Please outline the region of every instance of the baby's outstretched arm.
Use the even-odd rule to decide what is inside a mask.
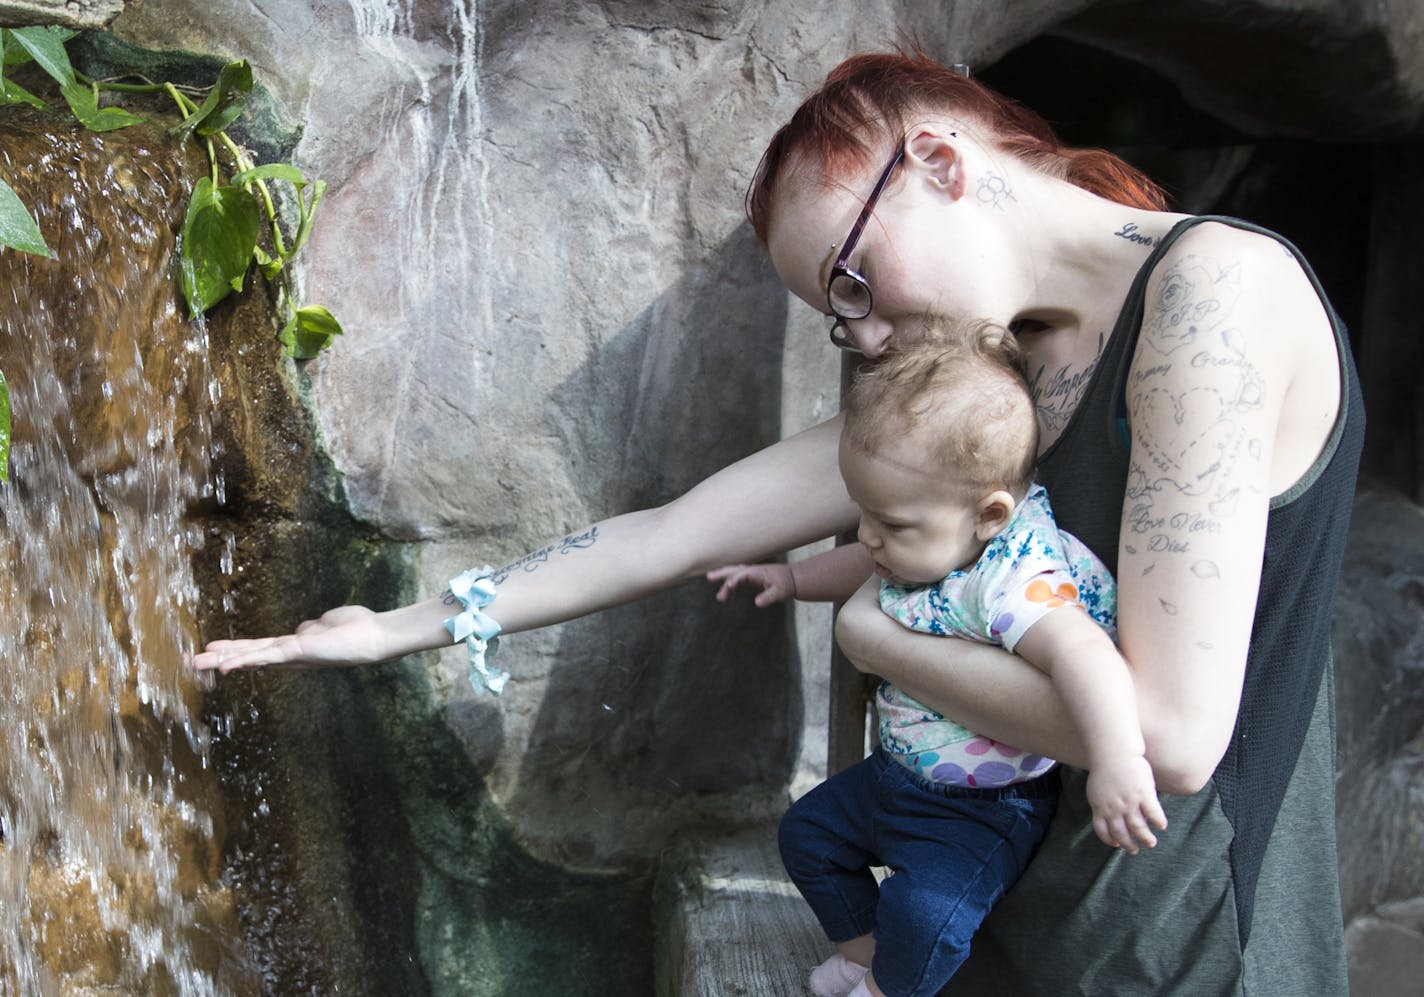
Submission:
[[[754,603],[759,609],[792,598],[802,601],[845,602],[870,576],[874,564],[864,545],[852,542],[802,560],[786,563],[732,564],[707,572],[708,581],[721,584],[715,598],[725,602],[738,587],[748,584],[760,587]]]
[[[727,565],[709,571],[706,576],[708,581],[720,585],[716,595],[717,602],[726,602],[735,590],[745,585],[751,585],[759,589],[755,596],[754,603],[758,608],[764,608],[797,596],[797,589],[794,575],[790,564],[778,562]]]
[[[1082,732],[1089,752],[1087,795],[1093,811],[1094,830],[1103,842],[1136,855],[1139,844],[1154,848],[1157,840],[1150,826],[1165,829],[1168,823],[1156,793],[1153,772],[1145,756],[1145,744],[1137,716],[1136,698],[1129,669],[1107,633],[1078,606],[1068,605],[1050,612],[1032,625],[1013,650],[1049,675]]]

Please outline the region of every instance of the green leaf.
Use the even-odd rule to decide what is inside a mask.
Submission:
[[[73,32],[67,32],[62,29],[46,27],[9,28],[8,34],[47,74],[62,86],[75,82],[75,74],[63,43],[73,36]],[[9,58],[7,45],[7,63]]]
[[[91,87],[76,81],[72,81],[61,86],[61,92],[77,120],[91,131],[102,132],[115,130],[139,123],[144,119],[119,108],[99,108],[97,91]]]
[[[253,77],[250,65],[244,60],[226,65],[221,72],[217,82],[205,101],[204,108],[217,99],[212,110],[207,113],[197,129],[199,134],[211,135],[223,130],[240,116],[245,107],[246,100],[253,87]]]
[[[225,65],[202,105],[172,131],[181,139],[186,139],[195,129],[199,135],[211,135],[223,130],[241,114],[253,86],[253,79],[250,65],[244,60]]]
[[[11,66],[21,65],[31,60],[30,54],[13,40],[12,29],[0,28],[0,70],[6,69]]]
[[[45,242],[39,228],[21,199],[5,181],[0,178],[0,245],[52,259],[54,255]]]
[[[49,107],[47,103],[6,78],[0,77],[0,106],[7,106],[23,103],[40,110],[45,110]]]
[[[27,50],[18,43],[14,36],[14,32],[22,29],[0,29],[0,52],[3,52],[3,63],[4,67],[19,66],[34,60]],[[61,43],[67,42],[79,32],[69,29],[51,28],[50,30],[59,35]]]
[[[11,414],[8,389],[3,373],[0,371],[0,482],[8,482],[8,476],[11,430]]]
[[[254,258],[266,279],[270,281],[274,280],[284,267],[284,261],[279,258],[273,258],[259,246],[254,249]]]
[[[210,178],[204,176],[196,184],[188,206],[180,241],[180,269],[183,289],[192,317],[204,312],[234,290],[241,290],[243,279],[254,252],[261,220],[260,206],[247,191],[237,187],[214,187]]]
[[[238,187],[257,180],[276,179],[286,180],[301,189],[307,182],[303,174],[296,167],[283,163],[274,163],[261,165],[237,174],[232,179],[232,184]]]
[[[331,344],[335,336],[344,332],[339,323],[326,308],[319,306],[308,306],[296,310],[292,317],[279,334],[279,339],[294,359],[311,359]]]

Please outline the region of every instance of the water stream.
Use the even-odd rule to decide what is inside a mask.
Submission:
[[[0,942],[0,994],[39,995],[91,992],[214,994],[243,991],[233,899],[220,877],[220,805],[199,713],[200,694],[181,662],[197,641],[197,591],[190,560],[203,535],[183,517],[190,503],[214,495],[208,470],[214,393],[204,326],[182,316],[171,265],[186,169],[160,130],[143,128],[99,136],[26,111],[0,110],[0,171],[34,212],[57,260],[0,250],[0,366],[9,381],[14,419],[11,481],[0,489],[0,562],[9,567],[0,583]]]

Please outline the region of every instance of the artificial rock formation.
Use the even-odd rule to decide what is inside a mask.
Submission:
[[[534,0],[263,0],[142,0],[111,22],[113,35],[130,45],[248,59],[269,98],[252,144],[287,142],[299,167],[331,184],[300,272],[307,297],[331,307],[347,330],[329,353],[290,375],[306,414],[277,419],[233,465],[248,523],[232,575],[212,571],[214,629],[282,629],[350,597],[385,605],[437,592],[458,569],[506,561],[603,516],[668,500],[719,466],[835,411],[839,373],[817,316],[784,294],[741,216],[741,196],[768,135],[843,55],[913,36],[930,51],[994,79],[1037,39],[1078,44],[1047,85],[1070,97],[1099,66],[1148,76],[1203,131],[1139,141],[1178,169],[1187,210],[1229,209],[1319,238],[1307,251],[1339,260],[1324,277],[1351,320],[1371,408],[1394,433],[1373,451],[1384,489],[1420,497],[1419,354],[1408,317],[1420,313],[1419,250],[1409,238],[1418,185],[1397,163],[1417,162],[1424,95],[1423,12],[1408,0],[1099,0],[915,3],[884,0],[817,10],[783,0],[708,3]],[[786,614],[718,605],[696,584],[630,608],[507,640],[500,654],[516,678],[500,702],[469,689],[458,649],[360,673],[227,680],[222,708],[260,713],[247,735],[261,743],[227,773],[290,800],[293,816],[280,827],[252,816],[248,843],[290,833],[281,861],[295,879],[287,916],[331,933],[326,950],[360,979],[369,942],[361,917],[325,918],[316,905],[332,895],[402,925],[380,939],[428,970],[474,958],[440,941],[485,872],[466,856],[532,853],[567,867],[642,869],[681,827],[776,812],[789,781],[815,776],[819,717],[806,712],[824,678],[824,616],[799,641]],[[1374,879],[1344,858],[1352,915],[1395,897],[1358,884]],[[282,462],[306,464],[310,497],[256,472]],[[1124,102],[1104,133],[1128,120],[1150,131],[1163,115]],[[231,424],[267,418],[246,400]],[[1396,220],[1365,231],[1344,216]],[[1401,735],[1386,768],[1413,750]],[[1391,713],[1406,734],[1418,713]]]
[[[104,28],[124,10],[125,0],[0,0],[0,27],[42,24],[85,30]]]

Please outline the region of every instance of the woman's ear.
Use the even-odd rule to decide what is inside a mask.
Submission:
[[[952,199],[957,200],[963,196],[965,185],[963,163],[957,133],[923,125],[913,129],[905,140],[906,164],[911,170],[919,171],[937,188],[949,194]]]
[[[981,542],[987,542],[1003,530],[1011,520],[1015,504],[1013,497],[1006,490],[996,490],[981,499],[978,504],[978,516],[976,524],[976,538]]]

